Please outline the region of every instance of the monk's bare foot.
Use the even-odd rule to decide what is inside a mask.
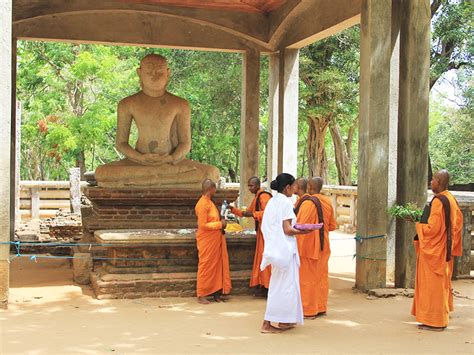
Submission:
[[[220,295],[220,299],[224,302],[228,301],[230,300],[230,296],[228,295]]]
[[[419,326],[418,324],[418,329],[423,330],[433,331],[438,332],[444,331],[446,327],[437,327],[429,326],[424,324],[420,324]]]
[[[290,329],[295,327],[296,325],[296,323],[278,323],[278,328],[284,330]]]
[[[327,315],[326,311],[322,312],[320,312],[316,314],[316,318],[317,317],[320,318],[318,317],[323,317]]]
[[[305,314],[304,319],[309,320],[313,320],[317,318],[317,315],[306,315]]]
[[[213,298],[215,302],[219,303],[223,302],[223,298],[222,300],[221,296],[217,295],[214,295]]]
[[[272,324],[268,321],[264,321],[261,328],[260,332],[263,334],[269,334],[280,333],[284,330],[275,327],[271,325]]]
[[[198,303],[203,304],[210,304],[210,300],[209,302],[205,297],[198,297],[197,299]]]

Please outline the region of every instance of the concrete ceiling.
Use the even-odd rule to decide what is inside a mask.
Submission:
[[[287,2],[287,0],[217,0],[219,1],[211,0],[124,0],[124,2],[160,5],[165,5],[181,7],[198,8],[216,9],[232,11],[247,12],[254,12],[267,13],[277,9]]]
[[[25,0],[13,0],[13,37],[20,39],[29,39],[89,43],[122,44],[145,46],[182,48],[227,51],[257,50],[263,52],[274,52],[286,47],[299,48],[358,23],[360,19],[361,0],[166,0]]]

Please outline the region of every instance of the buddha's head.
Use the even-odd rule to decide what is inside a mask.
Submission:
[[[140,61],[140,67],[136,70],[140,78],[140,82],[142,89],[146,89],[155,91],[156,89],[158,91],[166,88],[171,72],[167,62],[166,58],[160,55],[152,54],[148,54]]]

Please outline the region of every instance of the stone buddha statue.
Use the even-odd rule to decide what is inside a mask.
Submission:
[[[129,187],[200,187],[203,180],[208,178],[215,182],[219,181],[219,170],[213,166],[190,160],[185,158],[191,147],[190,109],[189,102],[166,91],[171,71],[165,57],[153,54],[149,54],[143,58],[137,71],[140,81],[142,90],[135,94],[121,100],[118,105],[118,114],[117,131],[115,145],[117,150],[124,155],[124,159],[99,166],[95,172],[95,178],[99,186],[112,188]],[[138,138],[134,149],[129,143],[132,120],[137,126]]]

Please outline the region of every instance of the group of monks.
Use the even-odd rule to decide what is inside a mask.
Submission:
[[[417,235],[414,242],[417,258],[415,293],[412,311],[420,325],[420,329],[440,331],[448,326],[449,312],[453,310],[453,299],[451,285],[451,278],[453,270],[453,257],[462,255],[462,215],[456,200],[448,190],[449,176],[447,170],[440,170],[432,176],[431,187],[435,196],[432,201],[428,220],[416,224]],[[323,180],[319,177],[309,179],[299,178],[294,185],[297,198],[294,209],[299,224],[324,224],[321,229],[297,236],[298,251],[300,259],[299,277],[304,318],[313,319],[326,314],[328,299],[328,262],[330,255],[329,231],[336,230],[336,223],[333,207],[329,198],[321,194]],[[202,185],[203,193],[196,206],[195,211],[198,219],[197,244],[199,259],[197,281],[197,301],[203,304],[211,303],[209,298],[220,303],[231,290],[229,262],[224,231],[226,224],[212,198],[216,191],[216,184],[210,180],[205,180]],[[256,225],[256,248],[250,282],[250,287],[255,287],[257,295],[265,295],[269,287],[272,266],[260,269],[264,247],[264,239],[261,228],[265,208],[272,196],[261,188],[258,177],[251,177],[248,182],[248,188],[254,195],[253,200],[248,208],[244,211],[235,207],[230,207],[233,214],[242,217],[253,217]]]
[[[315,230],[297,237],[298,247],[301,262],[300,271],[300,279],[301,295],[305,319],[314,319],[318,316],[326,313],[328,297],[328,262],[330,254],[329,232],[337,228],[332,204],[328,197],[321,194],[323,181],[320,177],[310,179],[300,178],[295,182],[295,192],[297,199],[295,206],[295,213],[297,217],[297,223],[306,224],[314,224],[323,223],[323,229]],[[221,302],[226,294],[231,291],[231,284],[228,257],[224,232],[226,221],[221,218],[219,210],[212,200],[216,190],[216,185],[210,180],[204,180],[203,185],[203,194],[196,206],[195,210],[198,220],[197,243],[199,259],[197,281],[197,292],[198,302],[204,304],[210,303],[209,298],[217,302]],[[259,178],[251,177],[248,181],[248,190],[255,195],[253,200],[245,211],[234,207],[230,207],[232,213],[240,217],[254,217],[256,229],[256,247],[250,281],[250,287],[255,287],[255,294],[259,296],[266,296],[269,287],[271,272],[271,266],[267,266],[264,270],[260,270],[264,248],[264,238],[261,230],[262,220],[265,208],[272,195],[262,189]]]

